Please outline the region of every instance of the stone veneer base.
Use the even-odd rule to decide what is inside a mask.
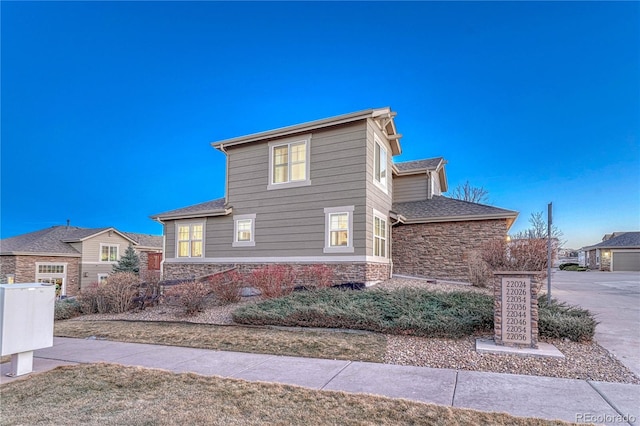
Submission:
[[[276,265],[277,263],[262,264],[244,263],[231,264],[229,263],[222,264],[202,263],[174,263],[166,262],[163,267],[163,279],[169,280],[176,279],[194,279],[230,269],[235,268],[242,273],[250,273],[254,270],[258,269],[271,265]],[[351,282],[361,282],[369,284],[385,280],[390,278],[391,264],[373,263],[319,263],[333,269],[335,275],[334,280],[336,284]],[[290,266],[297,270],[309,266],[318,265],[318,263],[311,264],[295,263],[282,263],[282,265]]]

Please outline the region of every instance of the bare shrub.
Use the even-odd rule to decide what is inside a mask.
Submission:
[[[492,274],[488,265],[482,258],[479,252],[473,251],[469,253],[467,264],[468,262],[468,277],[471,284],[478,287],[486,287],[491,282]]]
[[[250,277],[250,281],[253,286],[260,290],[263,298],[277,298],[291,293],[294,289],[295,285],[296,275],[292,267],[285,265],[271,265],[252,271]]]
[[[135,300],[137,303],[139,308],[144,309],[145,307],[157,305],[161,300],[162,291],[161,280],[161,276],[159,271],[141,271],[140,276],[142,283],[139,290],[139,295]]]
[[[165,291],[165,296],[170,303],[179,305],[183,307],[185,315],[194,315],[198,312],[203,312],[207,296],[209,295],[211,291],[205,283],[194,281],[189,282],[178,284]]]
[[[481,257],[487,264],[492,271],[545,271],[547,264],[547,241],[544,239],[519,239],[508,242],[501,239],[495,239],[485,243],[482,247]]]
[[[217,303],[223,304],[238,303],[241,299],[241,291],[244,284],[244,276],[237,271],[233,270],[211,276],[209,281],[210,288],[214,295]]]
[[[302,285],[308,289],[317,289],[330,287],[333,285],[334,277],[334,273],[333,269],[323,264],[315,264],[303,268],[301,273],[302,277]]]
[[[104,296],[109,313],[121,313],[130,310],[133,306],[133,299],[137,296],[140,283],[140,279],[137,274],[130,272],[117,272],[108,276],[105,285],[99,286],[99,290]]]
[[[105,284],[93,283],[87,288],[83,289],[78,299],[83,313],[120,313],[125,312],[133,308],[133,302],[138,293],[140,283],[140,279],[136,274],[129,272],[120,272],[109,275]]]

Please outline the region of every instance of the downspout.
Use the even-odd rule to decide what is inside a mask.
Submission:
[[[164,267],[166,251],[166,234],[165,223],[161,220],[158,218],[153,219],[163,226],[163,234],[162,253],[162,257],[160,267],[160,277],[161,281],[164,276]]]

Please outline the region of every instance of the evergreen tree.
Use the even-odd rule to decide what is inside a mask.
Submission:
[[[132,245],[130,243],[124,254],[120,259],[117,264],[113,266],[113,272],[131,272],[137,275],[139,274],[139,268],[140,262],[139,258]]]

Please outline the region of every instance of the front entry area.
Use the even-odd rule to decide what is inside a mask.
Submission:
[[[36,282],[54,284],[56,287],[56,297],[58,298],[66,295],[66,279],[67,263],[36,263]]]

